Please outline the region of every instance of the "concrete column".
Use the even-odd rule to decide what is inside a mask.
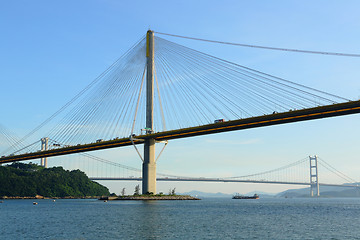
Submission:
[[[150,30],[147,33],[146,49],[147,67],[146,78],[147,76],[146,83],[146,128],[151,130],[147,130],[147,133],[151,133],[151,132],[153,128],[153,110],[154,88],[154,32]]]
[[[153,104],[154,94],[154,32],[150,30],[147,32],[146,51],[147,64],[146,83],[146,134],[151,134],[153,131],[153,116],[154,108]],[[146,139],[144,145],[144,157],[142,179],[142,193],[145,194],[151,192],[155,194],[156,192],[156,173],[155,150],[155,139]]]
[[[156,193],[156,172],[155,151],[155,140],[153,139],[147,139],[146,141],[145,139],[144,152],[143,172],[142,177],[142,190],[143,194],[145,194],[149,192]]]

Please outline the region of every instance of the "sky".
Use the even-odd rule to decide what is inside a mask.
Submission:
[[[101,73],[145,34],[148,29],[166,33],[230,42],[289,48],[337,52],[360,53],[359,39],[360,35],[359,1],[326,0],[312,1],[308,0],[302,1],[211,1],[115,1],[111,0],[63,1],[15,1],[0,2],[0,64],[1,102],[0,123],[20,137],[24,136],[61,107]],[[347,116],[212,135],[171,141],[157,163],[158,172],[183,176],[219,177],[244,175],[273,169],[316,154],[333,166],[353,178],[360,181],[359,149],[360,142],[359,115]],[[360,99],[360,58],[340,57],[292,53],[212,44],[162,36],[161,37],[215,56],[308,86],[354,100]],[[158,191],[167,192],[169,188],[176,188],[178,192],[197,190],[209,192],[242,193],[254,191],[276,192],[295,187],[280,185],[201,183],[158,183]],[[141,168],[141,162],[134,149],[130,147],[113,151],[100,151],[100,155],[133,167]],[[137,182],[103,182],[113,192],[119,193],[124,186],[131,192]]]

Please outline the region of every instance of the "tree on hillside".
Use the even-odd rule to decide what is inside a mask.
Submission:
[[[141,186],[137,185],[135,187],[134,195],[140,195],[140,187]]]
[[[78,170],[69,171],[65,170],[61,167],[44,168],[35,164],[31,164],[15,163],[15,164],[4,166],[0,166],[0,196],[28,197],[32,197],[39,195],[46,197],[66,197],[70,196],[74,197],[95,196],[107,196],[110,194],[108,189],[96,182],[91,181],[86,175],[85,173]]]
[[[171,195],[176,195],[176,191],[175,193],[176,188],[172,188],[174,189],[169,189],[169,190],[168,194]]]

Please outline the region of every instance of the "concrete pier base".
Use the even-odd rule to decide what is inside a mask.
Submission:
[[[142,193],[144,194],[151,193],[156,194],[156,172],[155,151],[155,139],[146,139],[144,145],[144,158],[142,176]]]

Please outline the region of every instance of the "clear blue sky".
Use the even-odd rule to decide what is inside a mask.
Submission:
[[[120,56],[151,28],[156,31],[201,38],[278,47],[344,52],[360,53],[360,25],[360,1],[284,1],[150,1],[134,1],[130,3],[110,0],[96,1],[25,1],[1,1],[0,6],[0,62],[1,102],[0,123],[21,136],[30,131],[69,100]],[[360,116],[343,117],[214,135],[171,142],[158,163],[158,171],[177,175],[226,176],[243,175],[275,168],[316,153],[340,170],[359,180],[360,131],[358,125]],[[299,83],[355,100],[360,98],[360,58],[329,57],[225,46],[167,38],[170,40],[255,69]],[[214,184],[173,183],[168,185],[159,183],[159,191],[166,191],[171,186],[182,192],[195,189],[213,192],[244,192],[256,190],[276,192],[289,186]],[[122,163],[140,168],[141,162],[131,147],[116,155],[108,153],[113,159],[126,158]],[[134,184],[116,183],[111,185],[111,190],[119,193],[122,186],[132,188]]]

